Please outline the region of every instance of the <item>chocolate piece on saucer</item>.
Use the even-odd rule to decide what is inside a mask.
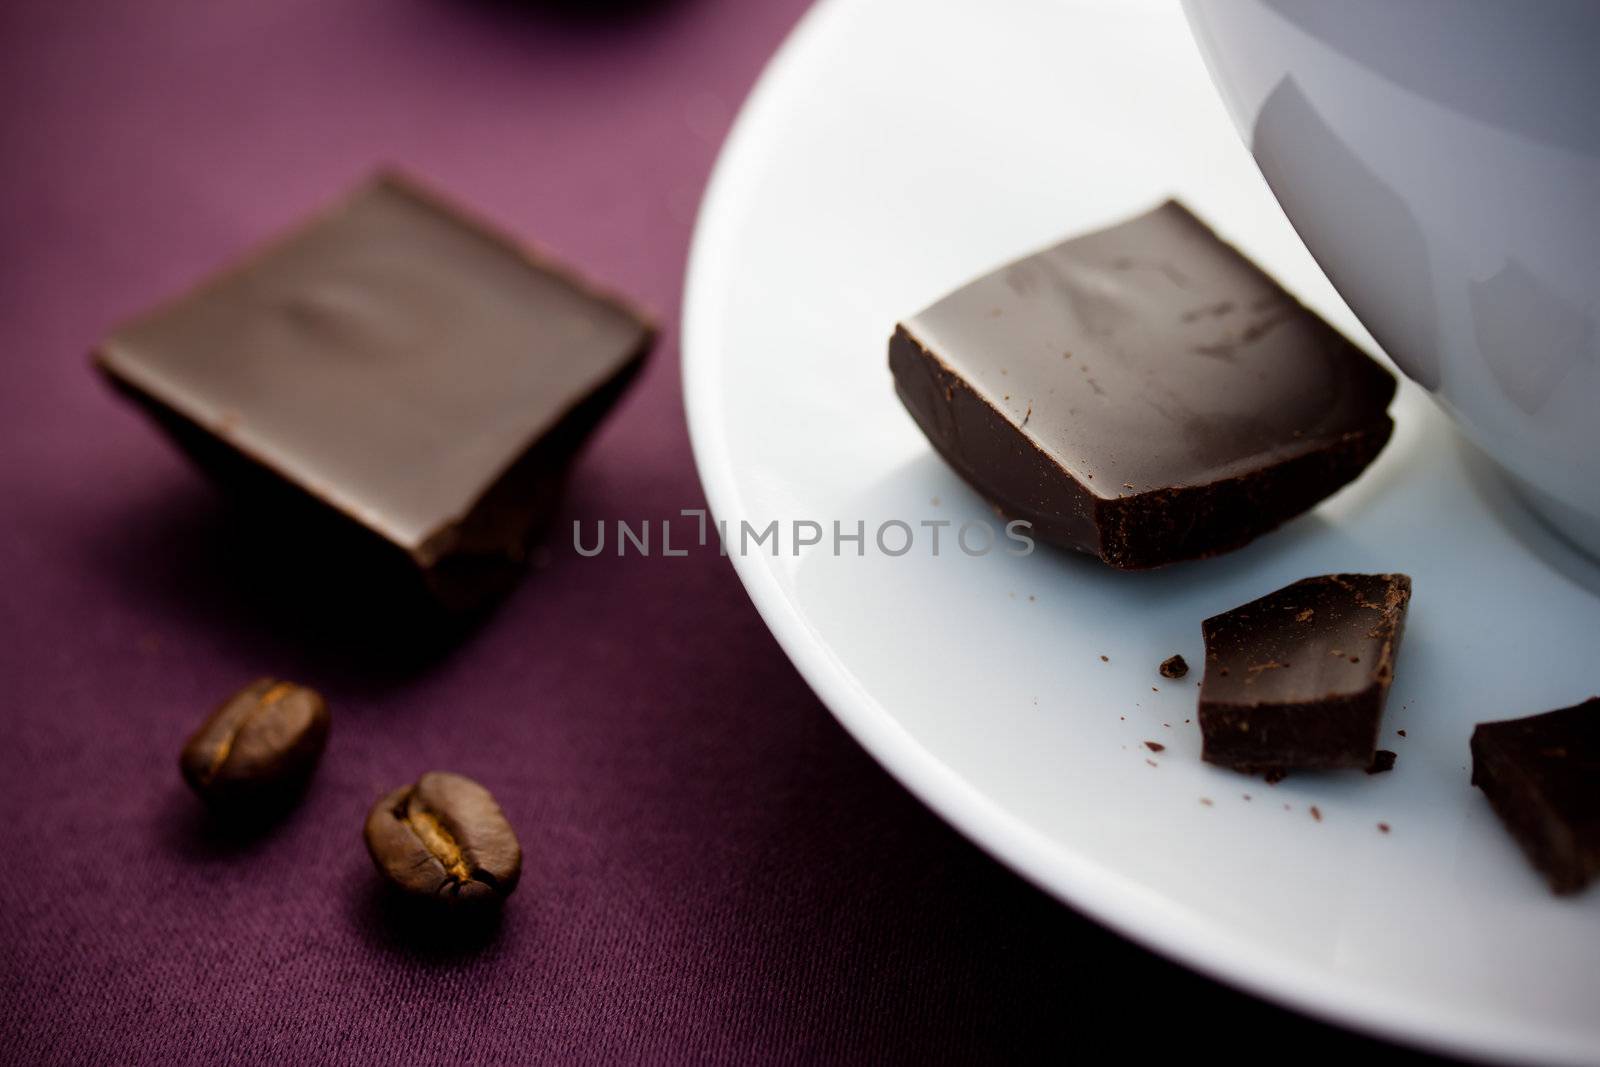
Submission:
[[[1204,760],[1245,771],[1373,767],[1381,715],[1393,674],[1411,591],[1410,578],[1397,574],[1337,574],[1306,579],[1203,622],[1206,659],[1199,704]]]
[[[1576,893],[1600,874],[1600,696],[1571,707],[1516,720],[1478,724],[1469,742],[1473,759],[1472,782],[1484,791],[1497,815],[1556,894]]]
[[[1033,536],[1132,570],[1234,550],[1314,505],[1356,477],[1382,449],[1393,428],[1386,410],[1395,389],[1394,378],[1175,201],[1137,217],[1027,256],[965,285],[895,328],[888,357],[899,396],[939,453],[1006,517],[1031,522]]]
[[[1376,750],[1372,762],[1365,770],[1369,775],[1389,772],[1393,769],[1397,761],[1397,753],[1390,750]]]

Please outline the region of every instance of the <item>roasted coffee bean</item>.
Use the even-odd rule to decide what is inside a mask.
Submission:
[[[323,697],[306,687],[271,679],[259,679],[239,691],[213,712],[186,743],[179,759],[184,780],[212,807],[230,810],[267,808],[292,801],[310,777],[326,744],[331,719]]]
[[[451,903],[496,903],[513,893],[520,875],[521,851],[515,834],[490,792],[469,778],[445,772],[429,772],[413,785],[402,787],[379,799],[368,815],[363,836],[376,867],[392,883],[409,895]]]

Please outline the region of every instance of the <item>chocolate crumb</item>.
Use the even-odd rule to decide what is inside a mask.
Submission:
[[[1309,810],[1314,820],[1319,822],[1322,821],[1322,815],[1319,809],[1316,805],[1312,805]]]
[[[1156,762],[1147,758],[1145,761],[1147,764],[1153,768],[1160,766]]]
[[[1158,753],[1164,750],[1166,746],[1160,743],[1152,741],[1143,742],[1150,751]]]
[[[1283,780],[1287,777],[1287,771],[1281,768],[1272,768],[1265,771],[1264,779],[1267,785],[1275,785]]]
[[[1213,806],[1213,802],[1210,798],[1206,797],[1199,798],[1201,804],[1205,806]]]
[[[1385,822],[1380,822],[1376,825],[1380,832],[1387,834],[1392,830],[1389,824]]]
[[[1158,670],[1163,677],[1176,679],[1184,677],[1188,672],[1188,666],[1185,660],[1181,655],[1175,654],[1164,661],[1160,664]]]
[[[1403,729],[1397,730],[1397,735],[1403,738],[1407,737],[1407,732]]]
[[[1243,799],[1247,802],[1252,801],[1252,796],[1249,794],[1243,794]]]
[[[1102,654],[1100,658],[1102,662],[1109,662],[1109,656]]]
[[[1392,770],[1395,765],[1397,757],[1395,752],[1387,750],[1378,750],[1374,753],[1373,762],[1365,769],[1368,775],[1386,772]]]

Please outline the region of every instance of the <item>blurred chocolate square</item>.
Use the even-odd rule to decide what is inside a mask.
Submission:
[[[118,327],[96,352],[96,363],[119,391],[135,400],[223,485],[269,507],[287,531],[318,526],[319,516],[402,563],[436,600],[452,608],[470,607],[505,587],[553,511],[576,451],[640,369],[653,340],[653,327],[634,307],[458,211],[406,178],[383,172],[330,209],[185,293]]]

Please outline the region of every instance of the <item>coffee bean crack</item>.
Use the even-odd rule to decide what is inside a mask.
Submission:
[[[520,873],[521,853],[515,834],[488,790],[467,778],[443,772],[429,772],[411,786],[401,787],[380,800],[368,816],[365,834],[368,849],[379,871],[397,887],[411,895],[446,901],[491,900],[503,898],[513,892]]]
[[[255,706],[243,716],[221,740],[202,781],[206,783],[213,779],[225,764],[234,747],[235,742],[253,720],[260,716],[262,712],[278,702],[294,688],[291,683],[278,682],[262,694]]]
[[[431,813],[424,810],[407,810],[409,804],[394,812],[396,817],[406,822],[450,877],[460,884],[475,880],[475,874],[457,842],[444,825]]]

